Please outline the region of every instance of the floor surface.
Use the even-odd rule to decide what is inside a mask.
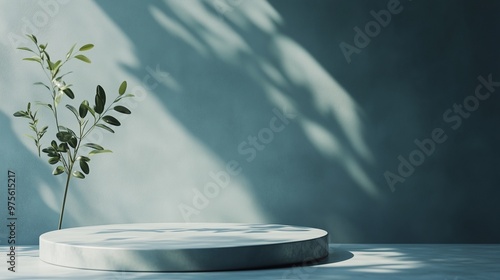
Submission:
[[[313,280],[330,279],[430,279],[451,280],[474,279],[500,279],[500,244],[491,245],[449,244],[444,245],[424,244],[387,245],[379,244],[330,244],[330,255],[328,259],[316,264],[301,264],[291,267],[257,270],[213,272],[175,273],[113,272],[74,269],[56,266],[42,262],[38,257],[38,246],[26,246],[16,247],[16,255],[15,272],[8,271],[9,248],[5,246],[0,247],[0,251],[6,261],[2,261],[0,267],[0,279],[187,279],[207,279],[211,280],[248,279],[309,279]]]

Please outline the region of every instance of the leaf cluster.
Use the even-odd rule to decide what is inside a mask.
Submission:
[[[40,157],[41,139],[44,136],[48,129],[48,126],[44,126],[43,128],[39,130],[37,126],[39,121],[37,117],[37,111],[33,112],[31,110],[31,103],[29,103],[28,102],[26,111],[18,111],[13,115],[16,117],[20,117],[29,119],[29,128],[34,132],[34,136],[30,135],[26,136],[32,139],[33,139],[38,151]]]
[[[27,109],[15,112],[13,116],[29,119],[29,127],[34,132],[34,136],[28,136],[34,140],[40,157],[40,150],[47,155],[49,163],[56,166],[52,173],[56,175],[66,173],[69,181],[70,176],[82,179],[90,173],[90,156],[95,154],[108,153],[112,151],[94,143],[85,142],[86,137],[96,128],[112,133],[116,133],[113,128],[121,125],[120,121],[110,113],[115,112],[121,114],[131,114],[131,110],[120,104],[121,99],[132,97],[132,94],[126,94],[127,82],[123,81],[119,86],[117,97],[108,104],[106,92],[101,86],[97,85],[93,105],[87,100],[82,100],[77,109],[69,103],[63,106],[74,115],[78,129],[73,130],[66,126],[61,124],[58,111],[65,96],[72,100],[76,97],[71,84],[65,82],[66,76],[72,72],[62,72],[63,66],[72,59],[76,59],[86,63],[91,63],[90,59],[82,53],[90,50],[95,46],[91,44],[86,44],[76,49],[76,44],[69,49],[64,59],[52,60],[48,50],[48,44],[39,44],[38,39],[33,35],[27,35],[34,44],[34,48],[22,47],[18,49],[34,54],[23,59],[39,64],[47,77],[48,83],[40,82],[34,83],[46,88],[49,94],[48,102],[38,101],[34,104],[47,108],[53,116],[55,128],[55,133],[47,146],[41,149],[42,145],[41,141],[48,129],[48,125],[38,129],[37,111],[33,112],[31,108],[31,102],[27,104]],[[83,147],[90,148],[89,154],[82,154],[80,148]],[[79,170],[75,169],[78,163]]]

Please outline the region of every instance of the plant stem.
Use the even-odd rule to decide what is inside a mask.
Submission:
[[[59,221],[58,228],[58,230],[60,230],[62,226],[63,217],[64,213],[65,205],[68,191],[70,179],[71,179],[71,173],[73,165],[74,164],[71,164],[67,174],[67,178],[65,188],[62,204]]]
[[[73,156],[71,156],[69,149],[67,153],[68,157],[68,159],[67,178],[64,192],[62,204],[61,209],[59,222],[58,226],[58,230],[60,230],[62,226],[63,217],[64,213],[66,200],[69,187],[69,183],[72,175],[72,170],[76,161],[78,155],[78,151],[80,147],[81,142],[83,138],[82,136],[83,132],[82,124],[80,121],[80,130],[79,128],[80,139],[77,144],[77,145],[74,150]],[[63,159],[64,158],[61,154],[61,158]]]

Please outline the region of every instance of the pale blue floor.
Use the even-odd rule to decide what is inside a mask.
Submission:
[[[60,267],[44,263],[38,259],[38,246],[24,246],[16,248],[16,273],[7,270],[8,265],[4,260],[0,266],[0,279],[211,279],[215,280],[234,279],[388,279],[436,279],[445,280],[478,279],[500,279],[500,245],[473,245],[463,244],[441,245],[420,244],[412,245],[349,244],[339,245],[330,244],[331,255],[327,261],[311,266],[299,266],[283,268],[242,271],[194,273],[137,273],[82,270]],[[0,259],[6,260],[8,247],[2,246],[0,250],[4,257]]]

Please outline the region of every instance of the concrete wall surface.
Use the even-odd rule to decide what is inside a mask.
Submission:
[[[74,72],[64,78],[73,85],[76,100],[62,99],[76,107],[84,98],[93,102],[96,86],[101,85],[111,99],[124,79],[135,97],[126,103],[133,113],[129,116],[114,114],[122,123],[114,135],[97,129],[88,139],[114,151],[110,154],[92,156],[88,178],[71,180],[63,227],[136,222],[241,222],[274,223],[319,227],[329,231],[332,243],[496,243],[500,241],[499,165],[500,85],[499,1],[382,0],[378,1],[235,0],[97,1],[37,0],[0,1],[0,187],[0,222],[8,225],[8,171],[16,173],[16,243],[37,244],[40,233],[56,229],[64,186],[64,175],[55,177],[45,155],[38,157],[26,120],[14,118],[12,113],[25,108],[28,101],[50,101],[48,91],[32,83],[47,80],[37,63],[21,60],[30,54],[15,48],[31,45],[24,33],[33,33],[42,42],[53,57],[63,57],[73,44],[95,43],[95,48],[87,52],[91,65],[72,59],[63,67]],[[48,110],[37,106],[42,123],[51,125],[42,143],[46,147],[55,133]],[[61,106],[61,122],[72,127],[74,116]],[[9,227],[1,226],[0,244],[8,244]]]

